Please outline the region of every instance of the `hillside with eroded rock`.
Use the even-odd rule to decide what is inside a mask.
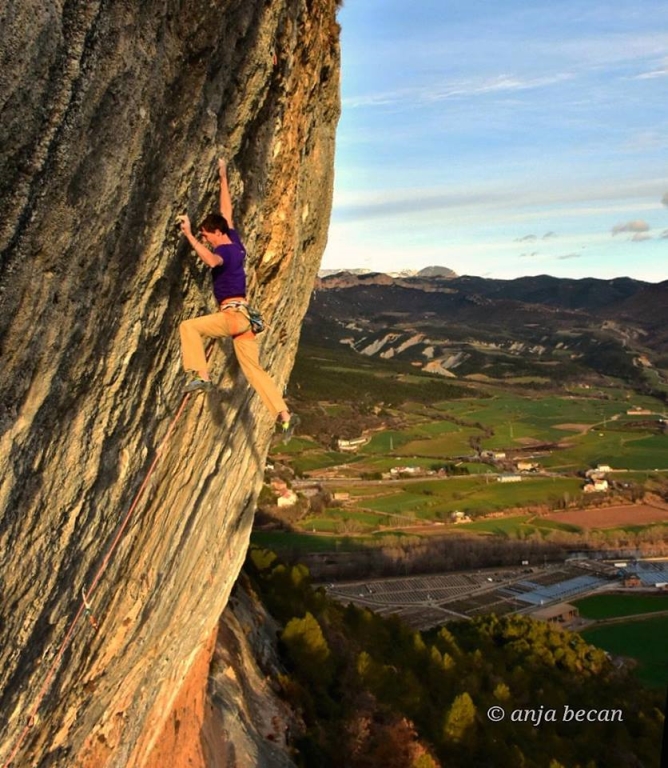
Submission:
[[[537,384],[589,375],[591,371],[620,377],[657,394],[668,392],[668,337],[666,333],[668,298],[668,283],[652,284],[627,278],[600,280],[593,278],[579,280],[561,279],[544,275],[503,281],[471,276],[428,276],[393,277],[382,274],[339,273],[320,277],[306,319],[302,338],[307,343],[349,346],[362,355],[403,361],[427,372],[454,378],[501,379],[533,378]]]

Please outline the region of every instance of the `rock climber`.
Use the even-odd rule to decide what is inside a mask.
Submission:
[[[228,184],[226,162],[222,158],[218,162],[220,182],[220,212],[207,215],[201,223],[199,230],[202,242],[193,234],[189,216],[179,216],[181,231],[198,256],[211,270],[214,296],[220,309],[214,313],[181,322],[180,331],[183,365],[190,378],[183,391],[187,392],[206,391],[212,387],[204,349],[203,338],[216,338],[231,337],[237,359],[244,374],[270,412],[276,417],[283,432],[290,433],[295,421],[276,385],[259,363],[259,350],[249,319],[244,265],[246,250],[234,226],[231,197]]]

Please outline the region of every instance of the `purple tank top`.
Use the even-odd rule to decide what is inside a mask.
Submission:
[[[244,268],[244,263],[246,251],[236,230],[230,228],[228,235],[233,242],[215,247],[214,252],[223,259],[223,264],[212,269],[212,278],[214,295],[218,303],[229,297],[246,297],[246,278]]]

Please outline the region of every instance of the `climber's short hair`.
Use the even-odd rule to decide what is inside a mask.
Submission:
[[[206,216],[199,225],[199,229],[211,233],[219,231],[226,235],[229,233],[230,228],[228,223],[224,216],[218,213],[211,213]]]

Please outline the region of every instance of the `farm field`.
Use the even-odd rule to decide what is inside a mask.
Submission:
[[[602,427],[601,430],[591,430],[574,436],[562,437],[568,445],[552,454],[542,462],[545,467],[555,469],[579,468],[605,464],[617,469],[639,470],[652,471],[658,469],[666,469],[668,464],[668,435],[650,435],[635,431],[610,430],[606,432]]]
[[[543,518],[532,515],[521,515],[488,519],[466,524],[461,524],[457,526],[459,530],[481,533],[506,537],[521,538],[537,533],[547,535],[555,530],[562,530],[568,532],[576,532],[580,530],[576,527],[564,524],[555,524]]]
[[[282,551],[293,549],[298,551],[311,552],[353,551],[364,546],[363,540],[357,541],[353,538],[340,536],[317,536],[305,533],[286,531],[265,531],[257,530],[252,532],[251,543],[259,547],[267,548],[271,550]]]
[[[580,481],[570,478],[532,478],[519,483],[507,483],[487,482],[479,476],[463,476],[449,479],[425,480],[418,482],[392,482],[367,486],[349,485],[344,481],[331,487],[332,492],[349,494],[349,499],[343,507],[330,507],[316,516],[309,516],[298,523],[302,531],[340,533],[347,532],[370,533],[382,527],[410,527],[419,523],[426,524],[449,521],[451,513],[458,510],[474,518],[495,510],[502,511],[534,504],[540,504],[565,497],[576,498],[580,492]],[[487,533],[521,536],[539,531],[545,536],[554,530],[575,531],[580,529],[567,522],[561,522],[531,515],[525,515],[518,517],[499,517],[447,527],[449,531]]]
[[[409,515],[425,522],[448,519],[451,513],[457,510],[472,516],[486,514],[495,510],[508,510],[514,507],[541,504],[560,499],[566,494],[571,498],[577,498],[581,493],[581,481],[573,478],[528,478],[518,483],[500,483],[495,480],[488,481],[482,476],[463,476],[447,479],[426,480],[419,482],[387,484],[370,489],[367,496],[361,496],[357,488],[350,510],[373,510],[383,513]],[[336,490],[349,492],[353,489],[344,485]],[[466,529],[470,524],[461,524],[458,528]]]
[[[617,500],[639,498],[642,486],[660,494],[667,484],[660,465],[668,463],[668,435],[663,433],[658,419],[665,406],[658,399],[638,394],[614,379],[560,390],[531,389],[506,383],[444,380],[418,373],[404,363],[373,360],[341,350],[313,350],[301,360],[302,372],[296,376],[304,406],[303,431],[287,445],[275,445],[271,460],[289,466],[297,476],[322,483],[323,492],[339,495],[335,503],[327,500],[300,517],[293,527],[311,535],[319,534],[331,541],[336,536],[379,536],[406,531],[419,535],[476,534],[486,536],[554,538],[558,532],[578,535],[593,530],[637,532],[648,526],[668,524],[668,511],[632,504],[603,509],[586,508],[592,503],[606,502],[607,494],[583,495],[584,471],[605,464],[619,471],[607,477]],[[337,436],[368,438],[368,442],[353,453],[337,451]],[[525,472],[520,482],[497,482],[500,475],[517,472],[520,459],[534,463],[533,472]],[[471,517],[471,522],[452,524],[454,512]],[[395,468],[405,471],[401,478],[389,476]],[[423,479],[407,475],[407,468]]]
[[[641,504],[633,504],[598,508],[594,508],[556,512],[546,516],[546,518],[560,524],[576,526],[583,529],[588,528],[603,529],[634,525],[643,526],[668,521],[668,505],[663,508]]]
[[[391,409],[393,426],[372,432],[368,443],[356,454],[341,454],[304,436],[276,452],[291,459],[299,473],[312,473],[324,468],[354,462],[361,472],[385,471],[389,467],[407,463],[425,467],[438,460],[449,461],[475,454],[474,443],[482,450],[494,451],[527,450],[533,445],[552,446],[549,452],[543,450],[538,460],[542,467],[564,471],[579,471],[601,464],[634,471],[650,471],[668,469],[668,435],[660,434],[651,419],[642,420],[627,413],[631,406],[661,414],[664,405],[656,400],[613,389],[596,396],[519,395],[511,392],[495,391],[480,387],[480,397],[463,397],[430,405],[409,400]],[[328,403],[322,407],[325,412],[341,412],[342,407]],[[406,386],[410,377],[401,380]]]

